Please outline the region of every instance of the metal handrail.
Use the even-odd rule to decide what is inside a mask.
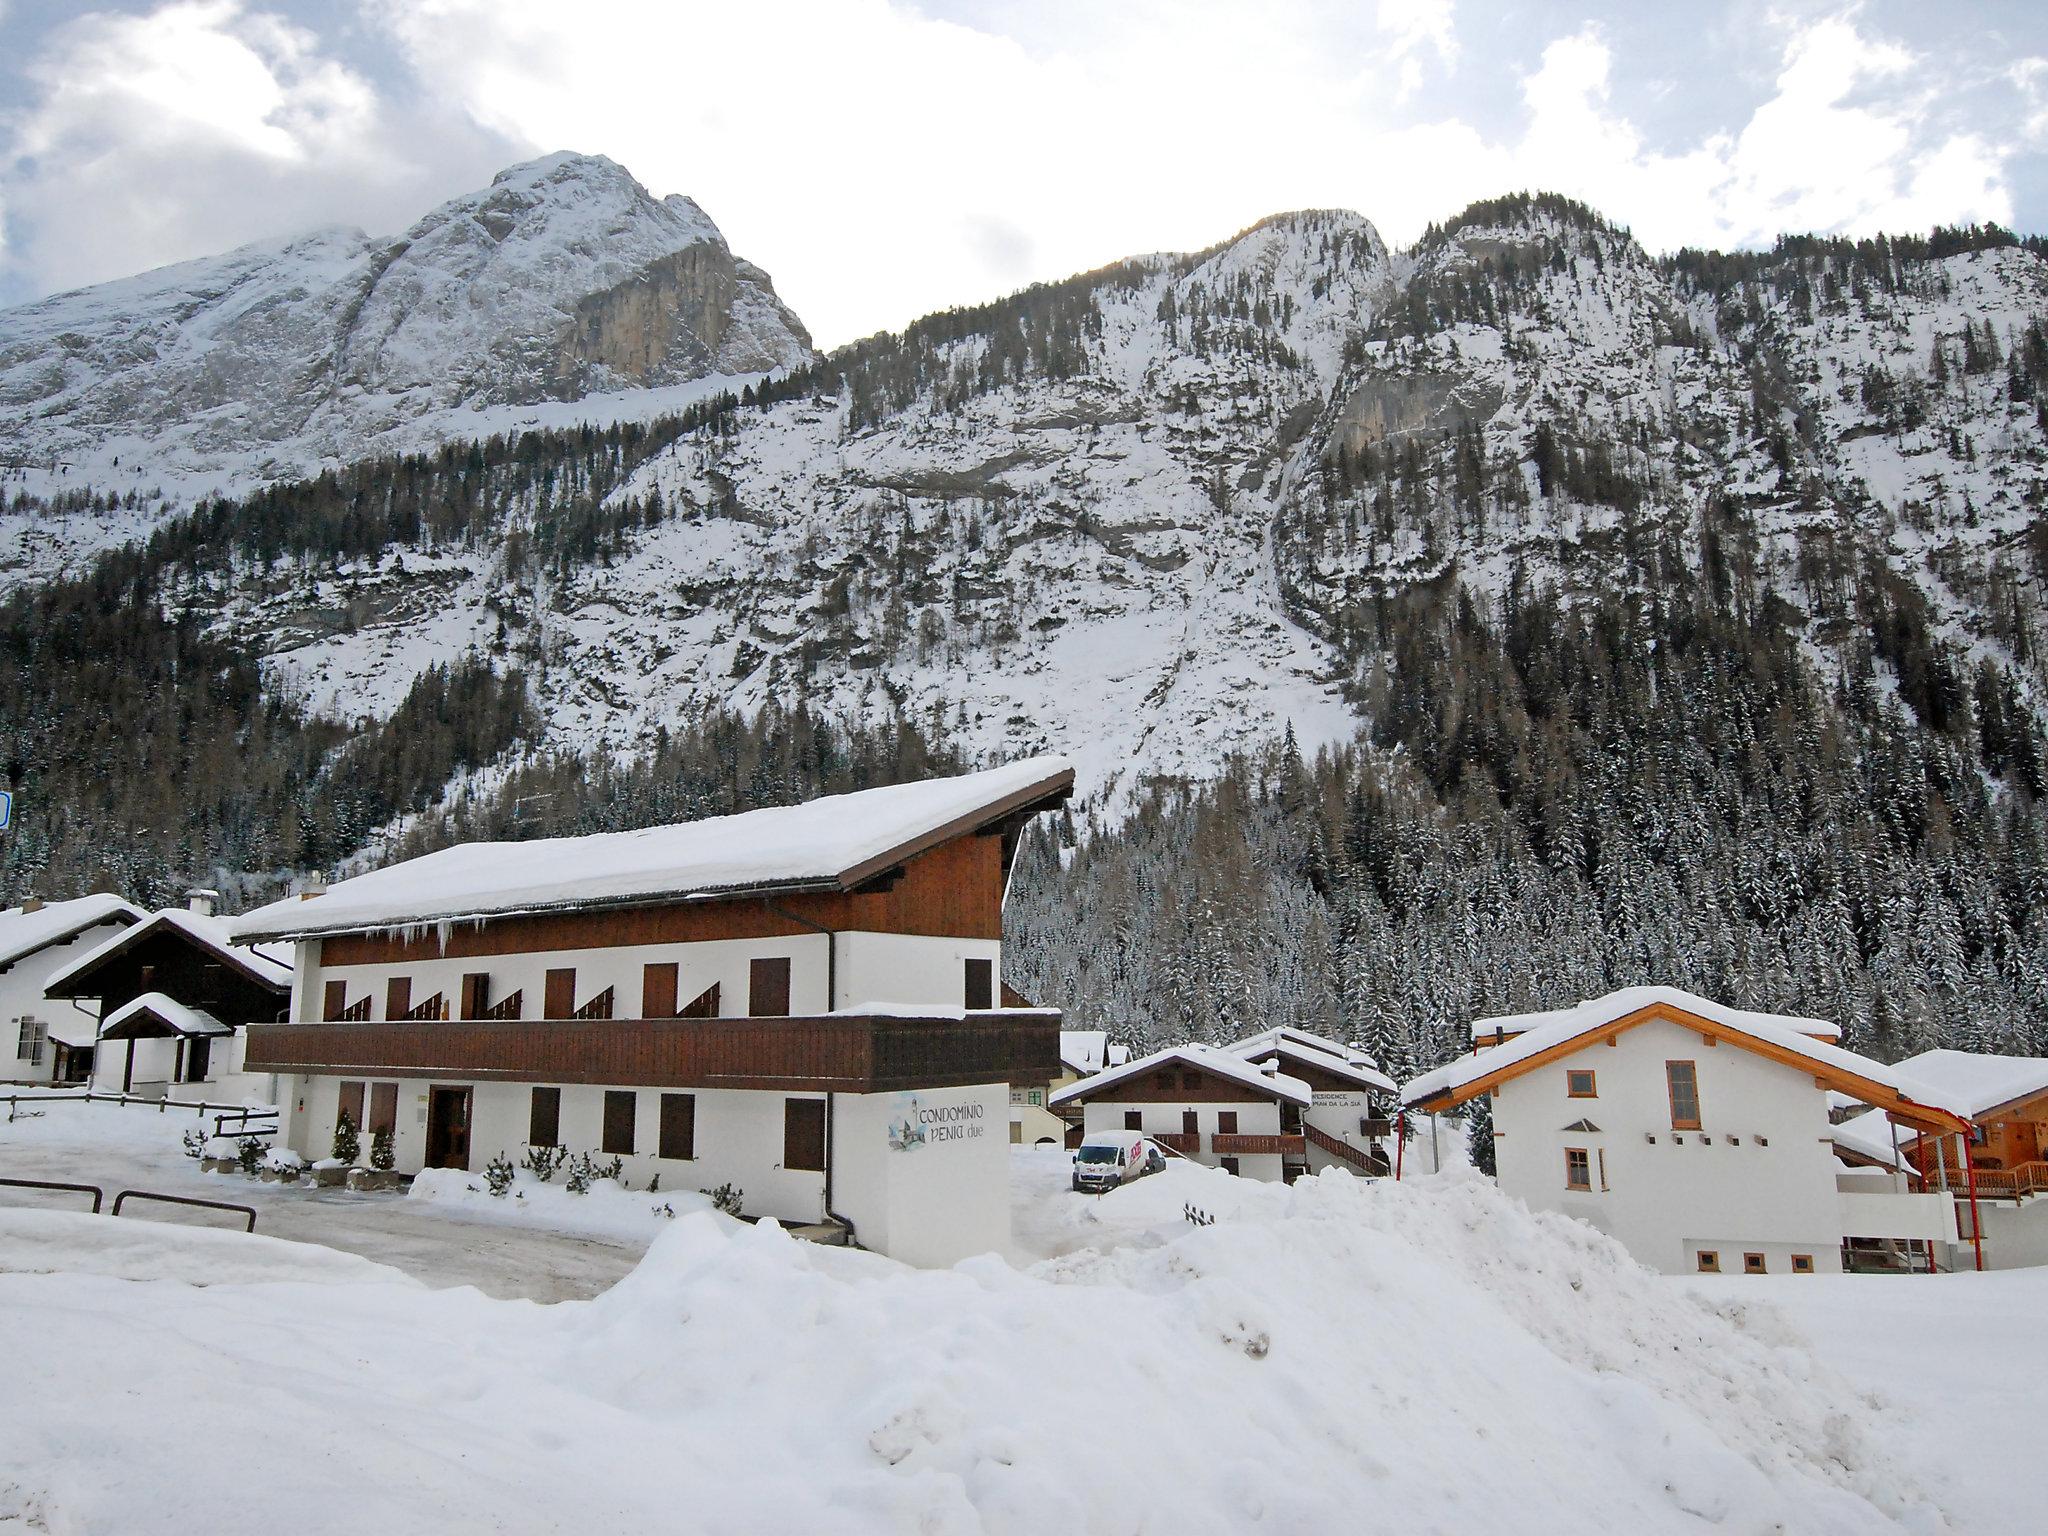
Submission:
[[[245,1216],[247,1221],[245,1232],[253,1233],[257,1214],[254,1208],[237,1204],[136,1190],[124,1190],[116,1195],[111,1214],[119,1216],[124,1202],[130,1198],[163,1203],[222,1210]]]
[[[97,1215],[101,1211],[104,1194],[102,1187],[85,1184],[13,1178],[0,1178],[0,1184],[5,1186],[42,1189],[89,1194],[93,1197],[92,1213]]]
[[[252,1106],[204,1100],[190,1101],[167,1098],[157,1099],[131,1093],[104,1093],[93,1089],[77,1092],[42,1092],[31,1094],[0,1095],[9,1106],[11,1120],[18,1104],[36,1105],[45,1103],[92,1102],[147,1105],[162,1110],[169,1108],[190,1109],[202,1115],[210,1111],[249,1116],[277,1115],[276,1107]]]

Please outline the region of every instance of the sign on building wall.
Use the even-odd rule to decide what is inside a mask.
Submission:
[[[932,1104],[913,1092],[896,1095],[888,1125],[888,1145],[892,1151],[905,1151],[981,1139],[986,1133],[986,1112],[983,1103]]]

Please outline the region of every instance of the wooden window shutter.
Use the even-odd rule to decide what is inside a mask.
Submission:
[[[986,1010],[994,1007],[993,961],[987,958],[968,958],[965,962],[965,1007],[970,1010]]]
[[[528,1145],[539,1147],[552,1147],[560,1144],[559,1122],[560,1118],[560,1088],[536,1086],[531,1090]]]
[[[695,1095],[686,1093],[665,1093],[660,1096],[659,1156],[665,1159],[689,1160],[694,1158]]]
[[[1142,1112],[1137,1110],[1126,1110],[1124,1114],[1124,1126],[1126,1130],[1138,1131],[1142,1130]]]
[[[644,964],[641,1018],[672,1018],[677,1016],[678,986],[678,965],[673,962]]]
[[[720,1016],[721,987],[719,983],[714,982],[688,1004],[682,1007],[677,1016],[687,1018],[716,1018]]]
[[[465,973],[462,979],[459,1016],[464,1019],[473,1020],[481,1018],[489,1001],[489,973]]]
[[[367,1130],[373,1135],[379,1132],[395,1133],[396,1125],[398,1084],[385,1082],[371,1084]]]
[[[337,1125],[341,1115],[346,1115],[352,1125],[361,1130],[364,1125],[364,1110],[365,1084],[360,1081],[344,1081],[339,1086]]]
[[[325,982],[323,998],[323,1019],[329,1021],[338,1020],[346,1008],[347,984],[345,980],[329,980]]]
[[[552,1020],[565,1020],[574,1016],[575,1008],[576,970],[572,968],[548,969],[545,976],[543,1017]]]
[[[788,956],[755,958],[750,964],[749,1015],[755,1017],[786,1017],[790,1014],[791,962]]]
[[[411,981],[409,977],[400,976],[387,979],[386,987],[385,1016],[388,1021],[403,1020],[411,1009]]]
[[[825,1105],[822,1099],[785,1099],[785,1147],[783,1160],[784,1170],[824,1172],[825,1164]]]
[[[631,1155],[634,1151],[637,1093],[632,1090],[607,1090],[604,1097],[603,1112],[602,1152],[609,1155]]]

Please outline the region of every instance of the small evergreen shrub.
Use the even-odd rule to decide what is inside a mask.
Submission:
[[[530,1147],[520,1165],[543,1183],[550,1182],[567,1160],[566,1148],[561,1146]]]
[[[700,1191],[710,1197],[718,1211],[736,1218],[742,1214],[744,1191],[728,1182],[711,1189]]]
[[[360,1141],[357,1128],[346,1110],[338,1112],[331,1156],[344,1165],[352,1166],[356,1163],[360,1153]]]
[[[262,1138],[254,1135],[246,1135],[238,1140],[236,1154],[241,1173],[252,1177],[256,1175],[267,1153],[267,1148]]]
[[[516,1174],[514,1166],[502,1151],[487,1162],[485,1173],[486,1183],[492,1196],[502,1198],[511,1190]]]
[[[394,1132],[387,1128],[380,1128],[373,1135],[370,1165],[373,1170],[380,1172],[390,1172],[395,1164]]]
[[[203,1155],[203,1148],[208,1138],[204,1132],[196,1129],[188,1129],[182,1133],[181,1138],[185,1155],[189,1158],[198,1159]]]

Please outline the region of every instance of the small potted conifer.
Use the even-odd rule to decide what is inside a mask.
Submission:
[[[360,1153],[360,1138],[351,1116],[345,1108],[338,1113],[331,1156],[313,1163],[312,1174],[315,1184],[321,1187],[339,1187],[347,1182],[350,1172]]]

